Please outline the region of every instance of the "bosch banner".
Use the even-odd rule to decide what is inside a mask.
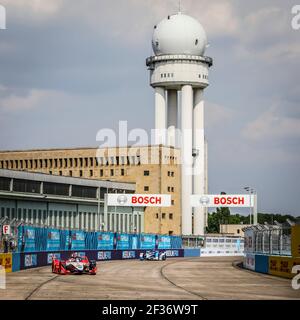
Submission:
[[[120,206],[127,207],[125,206],[134,207],[167,207],[171,206],[171,195],[163,194],[152,194],[154,195],[148,194],[107,194],[107,205],[110,206]]]
[[[254,207],[255,203],[254,199],[254,195],[192,195],[191,198],[191,203],[192,207]]]

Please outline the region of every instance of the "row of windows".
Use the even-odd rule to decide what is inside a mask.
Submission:
[[[167,78],[172,77],[173,78],[174,77],[174,73],[163,73],[162,75],[161,73],[161,78],[166,78],[169,77]]]
[[[86,186],[72,185],[72,188],[70,190],[70,185],[66,184],[57,183],[43,182],[43,188],[41,191],[41,182],[37,181],[16,179],[13,179],[13,184],[12,191],[26,193],[32,193],[49,195],[70,196],[84,198],[97,198],[97,188],[95,187]],[[100,199],[104,199],[104,194],[109,193],[124,193],[124,189],[100,188]],[[0,177],[0,190],[5,191],[10,191],[10,183],[11,179]],[[129,190],[125,190],[126,193],[133,193]]]
[[[174,190],[176,189],[173,187],[168,186],[168,192],[176,192]],[[149,192],[150,190],[149,186],[144,186],[144,190],[145,192]]]
[[[208,81],[208,75],[203,74],[202,77],[203,79],[207,79]],[[201,74],[199,74],[199,78],[201,79]]]
[[[173,220],[173,213],[169,213],[168,216],[169,220]],[[166,219],[167,214],[166,213],[162,213],[161,216],[162,219]],[[156,219],[159,219],[159,215],[160,214],[156,213]]]
[[[161,76],[161,78],[172,78],[174,77],[174,73],[162,73]],[[201,80],[201,78],[204,79],[208,79],[208,75],[202,74],[204,75],[199,74],[198,76]]]
[[[121,165],[140,165],[140,156],[127,156],[122,157],[115,157],[95,158],[91,157],[79,158],[69,158],[47,159],[40,159],[18,160],[0,160],[0,169],[30,169],[53,168],[59,168],[94,167],[98,166]]]
[[[50,210],[47,214],[46,210],[19,208],[17,210],[17,215],[15,208],[7,208],[1,207],[0,214],[0,219],[7,216],[10,220],[15,218],[20,221],[22,220],[27,223],[46,225],[54,227],[75,228],[89,230],[103,229],[104,219],[104,213],[100,214],[99,220],[97,222],[97,214],[92,212],[84,212],[62,211]],[[142,224],[141,215],[123,214],[114,214],[108,213],[108,231],[115,232],[140,232],[142,229]]]
[[[100,169],[99,171],[99,175],[100,177],[109,176],[114,176],[119,174],[121,176],[125,176],[126,174],[126,170],[124,169],[120,169],[120,171],[114,169],[106,170]],[[96,176],[97,171],[93,170],[87,170],[89,171],[81,170],[77,171],[79,172],[75,172],[71,170],[70,170],[67,172],[68,176],[72,177],[78,175],[78,177],[82,177],[86,176],[86,173],[88,173],[88,177],[92,177]],[[62,176],[64,175],[62,170],[58,170],[58,175]],[[50,169],[49,174],[52,175],[53,173],[52,169],[51,171]]]

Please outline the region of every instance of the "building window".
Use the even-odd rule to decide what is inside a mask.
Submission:
[[[173,235],[173,231],[171,229],[169,232],[169,235]]]
[[[195,41],[195,45],[197,46],[199,41],[197,38]]]
[[[90,177],[94,176],[93,175],[93,170],[90,170]]]
[[[166,218],[166,214],[164,213],[162,213],[162,219],[165,219]]]
[[[100,177],[103,177],[104,173],[102,168],[100,171]]]
[[[50,169],[49,174],[52,175],[52,171]]]
[[[114,176],[114,169],[111,169],[110,172],[110,176]]]
[[[144,191],[149,191],[149,186],[144,186]]]
[[[81,169],[79,174],[81,178],[82,176],[83,178],[83,171]]]
[[[156,214],[156,219],[160,218],[159,217],[159,214],[157,212]]]
[[[59,171],[59,175],[62,176],[62,171]]]
[[[121,169],[121,176],[125,176],[125,170],[123,169]]]
[[[145,172],[144,170],[144,176],[150,176],[150,171],[146,170]]]
[[[172,220],[173,220],[173,213],[169,213],[169,219]]]
[[[174,205],[175,203],[175,201],[173,200],[171,200],[171,205]]]
[[[72,171],[70,169],[69,174],[69,176],[72,177]]]

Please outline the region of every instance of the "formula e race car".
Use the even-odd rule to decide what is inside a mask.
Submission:
[[[159,261],[166,260],[166,252],[159,252],[159,250],[153,250],[151,251],[146,251],[146,253],[140,253],[140,259],[141,261],[146,260],[152,260]]]
[[[96,261],[91,260],[90,262],[87,257],[81,257],[76,255],[72,255],[68,260],[65,260],[53,259],[52,264],[52,271],[53,273],[62,274],[85,274],[96,275],[97,269]]]

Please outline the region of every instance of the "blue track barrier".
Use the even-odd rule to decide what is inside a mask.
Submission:
[[[261,255],[255,255],[255,271],[258,272],[268,274],[269,272],[269,256]]]

